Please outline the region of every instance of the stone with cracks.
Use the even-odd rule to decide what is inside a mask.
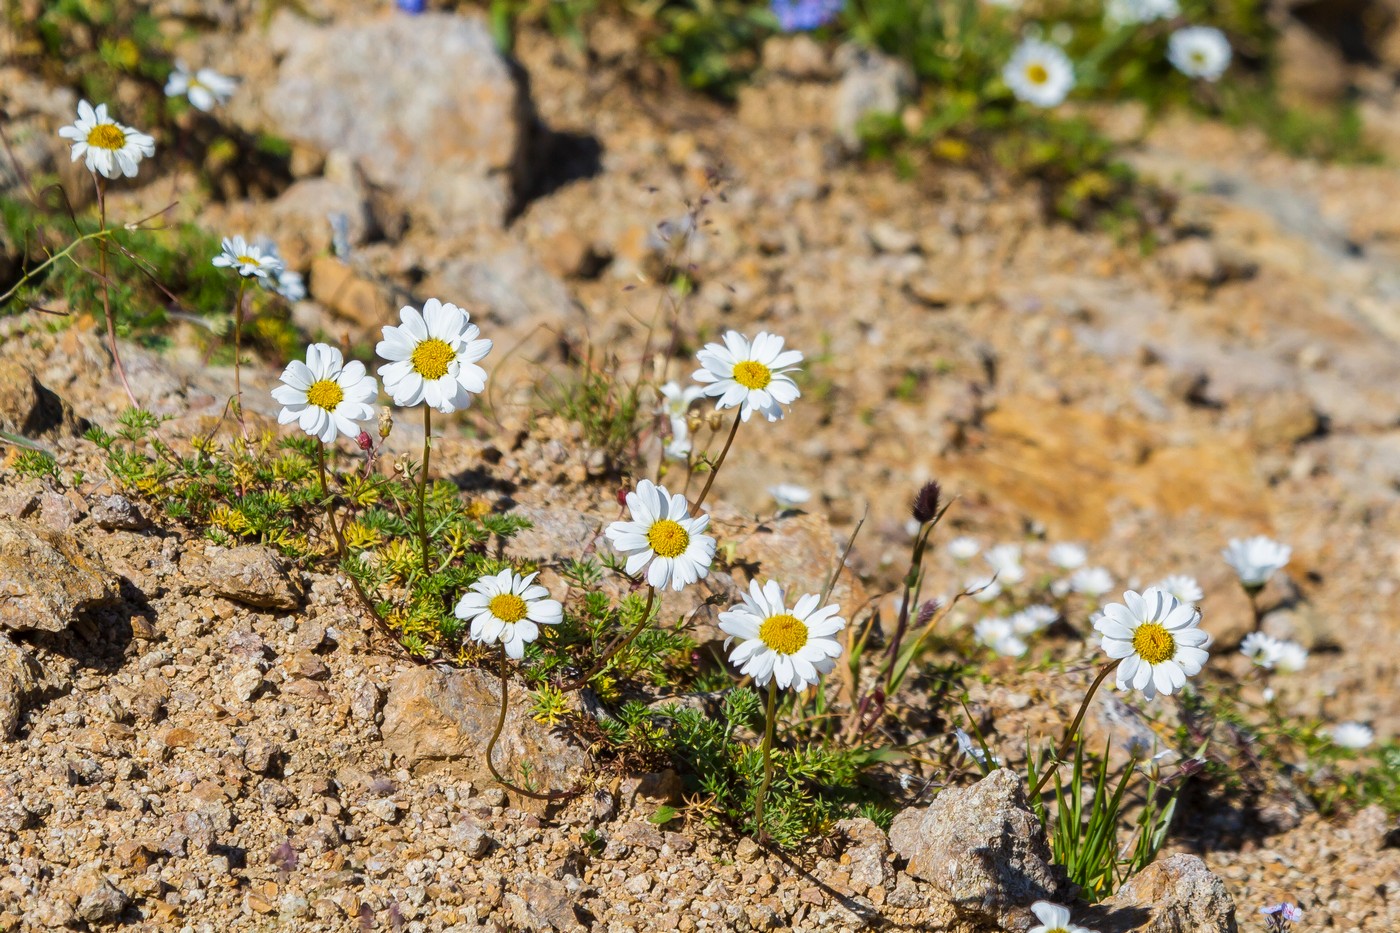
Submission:
[[[1237,928],[1234,902],[1221,879],[1212,873],[1199,857],[1182,853],[1158,860],[1128,880],[1114,895],[1100,906],[1100,916],[1090,925],[1104,933],[1234,933]]]
[[[36,630],[54,632],[66,630],[78,614],[116,602],[120,593],[118,579],[108,569],[99,556],[84,546],[76,537],[33,527],[18,521],[0,519],[0,628],[15,631]]]

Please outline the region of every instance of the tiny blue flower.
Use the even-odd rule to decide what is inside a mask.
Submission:
[[[426,0],[395,0],[396,6],[400,11],[411,14],[419,14],[424,12],[426,4]]]
[[[813,30],[830,23],[844,8],[845,0],[770,0],[770,9],[777,19],[781,31],[788,33]]]

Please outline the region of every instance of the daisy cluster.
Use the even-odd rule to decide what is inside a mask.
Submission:
[[[1069,34],[1067,29],[1049,29],[1049,40],[1037,34],[1026,36],[1015,49],[1002,69],[1002,79],[1017,99],[1039,108],[1053,108],[1063,103],[1076,84],[1075,64],[1056,39]],[[1216,82],[1229,66],[1232,56],[1229,40],[1219,29],[1210,26],[1180,25],[1168,37],[1166,56],[1171,65],[1187,77]],[[1181,19],[1182,13],[1177,0],[1106,0],[1104,15],[1110,31],[1104,42],[1118,42],[1118,36],[1160,21],[1174,23]]]

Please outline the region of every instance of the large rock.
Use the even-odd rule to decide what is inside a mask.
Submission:
[[[944,789],[928,808],[909,808],[895,817],[888,836],[896,853],[908,860],[907,873],[930,883],[964,921],[1006,930],[1024,930],[1028,924],[1025,906],[1038,899],[1056,900],[1066,884],[1051,862],[1051,853],[1043,827],[1027,804],[1023,779],[1008,769],[998,769],[970,787]]]
[[[41,384],[33,372],[13,360],[0,360],[0,430],[32,438],[43,436],[73,436],[82,434],[87,428],[87,422],[76,415],[71,407],[57,395]]]
[[[66,629],[78,614],[116,602],[120,595],[119,582],[98,556],[72,536],[35,528],[18,521],[0,519],[0,628],[16,631],[38,630],[56,632]]]
[[[1177,854],[1149,865],[1123,885],[1116,894],[1097,908],[1101,915],[1091,924],[1102,933],[1233,933],[1237,930],[1234,903],[1223,882],[1195,855]]]
[[[478,318],[478,308],[494,323],[508,326],[539,323],[558,324],[573,315],[574,305],[563,283],[545,269],[529,251],[509,242],[482,243],[469,255],[450,259],[426,278],[421,287],[422,293],[444,295],[472,311],[474,320]]]
[[[491,786],[494,780],[484,757],[500,708],[500,677],[481,670],[442,671],[421,666],[398,674],[390,684],[382,728],[385,746],[408,766],[428,770],[447,767],[481,786]],[[521,765],[528,762],[536,789],[543,792],[568,790],[580,782],[588,771],[588,759],[583,749],[529,716],[529,694],[518,685],[511,693],[507,717],[495,751],[495,767],[504,776],[519,783]],[[515,805],[528,809],[541,810],[542,802],[521,797]]]
[[[532,116],[526,90],[496,48],[484,18],[431,12],[420,16],[396,16],[322,27],[283,18],[284,34],[277,40],[287,49],[274,82],[261,90],[261,109],[275,131],[296,141],[350,155],[372,183],[397,196],[415,217],[446,234],[485,224],[499,226],[513,210],[526,176]]]
[[[299,607],[301,599],[300,589],[288,575],[285,562],[276,551],[264,545],[247,545],[233,548],[210,546],[205,549],[202,560],[186,562],[185,570],[214,594],[257,608],[277,610],[290,610]]]

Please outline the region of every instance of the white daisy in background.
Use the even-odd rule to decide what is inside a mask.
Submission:
[[[649,564],[646,581],[658,590],[669,584],[677,592],[706,576],[715,551],[715,538],[702,534],[711,519],[707,513],[690,518],[685,496],[669,494],[665,488],[643,479],[634,491],[627,494],[626,501],[632,521],[611,522],[605,534],[617,550],[629,555],[625,572],[634,575]]]
[[[705,394],[704,386],[690,384],[682,388],[676,381],[671,381],[658,388],[661,397],[660,411],[674,422],[677,418],[684,422],[693,403]]]
[[[1087,562],[1087,553],[1084,547],[1076,543],[1062,542],[1054,545],[1047,551],[1047,558],[1056,566],[1064,570],[1076,570]]]
[[[221,244],[223,250],[211,261],[214,266],[222,268],[232,268],[244,277],[254,277],[264,282],[274,281],[284,268],[283,261],[274,253],[269,253],[261,246],[255,243],[251,244],[242,236],[224,237]]]
[[[113,180],[119,176],[136,177],[141,158],[155,156],[154,138],[109,118],[106,104],[99,104],[95,109],[86,99],[78,103],[78,118],[73,125],[60,128],[58,133],[61,137],[72,140],[71,161],[84,158],[88,170]]]
[[[789,375],[803,359],[803,353],[793,350],[783,351],[784,338],[764,332],[759,333],[752,342],[736,331],[727,331],[723,344],[710,343],[696,355],[703,368],[694,373],[693,378],[704,385],[704,394],[716,398],[716,410],[740,406],[740,418],[746,422],[756,409],[773,422],[784,416],[783,405],[790,405],[801,394]]]
[[[1265,536],[1255,536],[1247,539],[1230,539],[1226,548],[1221,552],[1224,559],[1235,571],[1241,584],[1247,589],[1258,590],[1280,569],[1289,563],[1292,548]]]
[[[1188,77],[1204,79],[1211,82],[1218,80],[1231,62],[1232,52],[1228,39],[1219,29],[1205,26],[1191,26],[1176,30],[1169,38],[1167,56],[1172,65]]]
[[[1202,600],[1204,595],[1202,588],[1194,577],[1180,574],[1174,574],[1166,577],[1155,585],[1164,590],[1184,603],[1195,604]]]
[[[768,488],[768,493],[774,500],[779,509],[784,510],[796,508],[810,501],[812,493],[801,485],[790,483],[782,483]]]
[[[1075,83],[1072,62],[1060,47],[1037,39],[1029,38],[1022,41],[1002,71],[1003,80],[1019,100],[1044,108],[1054,107],[1062,103]]]
[[[1164,19],[1172,19],[1181,14],[1178,0],[1105,0],[1105,17],[1112,23],[1120,25],[1144,24]]]
[[[980,619],[974,626],[974,637],[977,642],[1003,656],[1018,657],[1025,654],[1028,648],[1026,642],[1015,633],[1012,620],[1008,618],[997,617]]]
[[[817,683],[820,675],[828,673],[841,653],[841,644],[833,637],[845,627],[845,621],[838,616],[839,605],[820,606],[820,597],[812,593],[802,596],[791,610],[786,609],[784,589],[772,580],[762,586],[754,579],[740,605],[719,614],[719,628],[728,635],[726,648],[735,637],[742,641],[730,654],[729,661],[739,667],[741,675],[752,676],[757,687],[764,687],[773,679],[779,688],[800,690]]]
[[[1261,632],[1251,632],[1242,640],[1239,650],[1257,666],[1267,669],[1273,669],[1281,650],[1282,643],[1268,634]]]
[[[1022,582],[1025,578],[1025,571],[1021,563],[1021,549],[1019,545],[1013,544],[1001,544],[991,548],[983,555],[988,564],[992,566],[997,573],[998,579],[1004,584]]]
[[[1198,627],[1202,616],[1195,607],[1184,604],[1161,589],[1151,587],[1141,594],[1131,591],[1123,593],[1124,603],[1110,603],[1104,607],[1104,614],[1094,625],[1102,635],[1102,648],[1109,657],[1122,660],[1116,672],[1118,689],[1139,689],[1148,700],[1160,693],[1170,695],[1185,684],[1186,678],[1199,672],[1207,659],[1210,636]]]
[[[965,583],[964,592],[980,603],[990,603],[1002,594],[1002,585],[995,575],[970,577]]]
[[[425,302],[421,313],[410,305],[400,308],[401,325],[383,327],[383,339],[376,346],[377,355],[389,362],[379,368],[379,373],[395,405],[408,408],[423,403],[440,412],[449,413],[468,406],[473,395],[484,391],[487,374],[477,363],[489,353],[493,345],[490,339],[479,338],[479,328],[470,322],[469,314],[458,306],[431,298]]]
[[[1031,906],[1031,911],[1041,923],[1030,928],[1026,933],[1092,933],[1094,932],[1070,922],[1071,913],[1068,908],[1043,900],[1034,902]]]
[[[1305,669],[1309,652],[1304,646],[1297,642],[1289,640],[1280,642],[1276,655],[1274,669],[1281,673],[1298,673]]]
[[[1009,617],[1014,632],[1018,635],[1025,636],[1037,633],[1050,625],[1059,618],[1059,612],[1052,607],[1041,604],[1036,604],[1027,607]]]
[[[1333,744],[1343,748],[1357,750],[1365,748],[1371,745],[1375,738],[1374,731],[1368,726],[1359,722],[1350,721],[1338,724],[1325,732]]]
[[[1084,567],[1074,572],[1068,579],[1069,589],[1075,592],[1095,598],[1101,597],[1111,591],[1114,585],[1113,576],[1103,567]]]
[[[301,430],[325,443],[332,443],[339,434],[355,438],[361,431],[360,423],[373,419],[378,390],[376,380],[367,374],[364,365],[357,360],[344,365],[342,353],[332,346],[318,343],[308,346],[305,362],[293,359],[281,374],[281,384],[272,390],[271,396],[284,406],[278,416],[279,424],[296,423]]]
[[[280,267],[275,276],[275,281],[271,276],[260,278],[261,284],[275,292],[291,303],[303,300],[306,296],[306,289],[302,275],[288,268],[274,241],[266,237],[258,237],[253,244],[263,256],[275,260]]]
[[[693,448],[693,444],[688,432],[684,434],[673,433],[666,443],[663,453],[666,459],[681,462],[688,460]]]
[[[967,536],[959,536],[948,542],[947,549],[948,553],[955,559],[959,561],[966,561],[976,556],[980,551],[980,545],[974,538]]]
[[[167,97],[185,96],[193,106],[202,111],[211,112],[215,106],[227,103],[236,89],[238,82],[207,67],[191,73],[183,61],[177,60],[163,91]]]
[[[521,576],[507,569],[494,575],[482,577],[472,584],[456,605],[454,612],[459,619],[471,622],[470,639],[488,645],[498,643],[504,645],[507,656],[517,660],[523,658],[524,646],[538,637],[540,625],[554,625],[563,621],[562,603],[548,598],[548,592],[544,587],[533,583],[538,573]]]

